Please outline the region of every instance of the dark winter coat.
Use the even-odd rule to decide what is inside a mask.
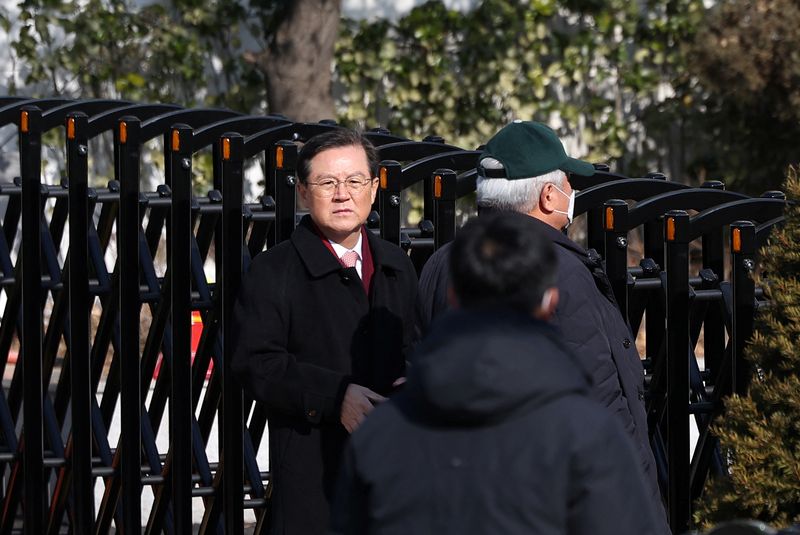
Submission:
[[[328,524],[329,504],[347,432],[340,422],[341,402],[348,383],[357,383],[385,395],[391,391],[393,381],[404,375],[406,351],[410,347],[413,325],[413,307],[417,282],[414,267],[405,252],[367,231],[374,267],[369,298],[354,267],[345,269],[323,242],[307,215],[288,239],[256,257],[248,270],[234,311],[235,345],[231,367],[247,392],[266,405],[269,415],[270,470],[273,483],[271,533],[306,535],[323,534]]]
[[[386,535],[431,534],[647,535],[661,532],[631,441],[618,422],[604,407],[589,398],[589,378],[550,326],[509,310],[452,311],[435,323],[430,334],[413,358],[405,390],[372,412],[348,443],[332,519],[332,533]]]
[[[562,233],[537,219],[532,218],[557,247],[559,303],[552,323],[561,331],[564,343],[579,359],[592,378],[591,397],[613,412],[633,440],[648,483],[649,495],[658,503],[662,503],[653,454],[650,446],[643,393],[643,368],[632,335],[617,306],[607,279],[599,266],[593,266],[585,250]],[[449,243],[437,251],[426,263],[420,276],[417,310],[417,329],[424,332],[432,319],[447,308],[446,293],[448,283]]]

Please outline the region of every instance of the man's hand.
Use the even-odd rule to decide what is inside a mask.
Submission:
[[[373,408],[374,404],[380,403],[386,400],[386,398],[363,386],[352,383],[347,387],[342,403],[340,420],[342,424],[349,433],[352,433],[361,423],[365,417]]]

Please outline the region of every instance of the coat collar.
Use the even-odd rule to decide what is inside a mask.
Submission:
[[[309,215],[305,215],[292,234],[290,239],[311,276],[317,278],[342,269],[342,265],[323,243]],[[369,231],[365,231],[372,255],[376,274],[381,269],[389,269],[395,271],[403,270],[404,266],[400,259],[398,254],[392,254],[391,249],[392,245]]]
[[[565,234],[550,226],[540,220],[534,218],[536,222],[540,224],[543,230],[551,241],[566,250],[572,252],[589,271],[593,278],[595,284],[598,289],[615,307],[619,308],[616,298],[600,257],[594,249],[587,250],[567,237]]]
[[[531,218],[540,226],[547,237],[555,244],[569,250],[578,255],[583,256],[587,256],[587,251],[577,243],[570,239],[567,235],[555,228],[534,217]]]

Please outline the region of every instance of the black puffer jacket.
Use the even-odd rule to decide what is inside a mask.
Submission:
[[[406,390],[375,410],[354,434],[347,448],[333,513],[332,533],[363,534],[577,534],[608,535],[660,533],[659,522],[645,488],[645,482],[632,445],[617,420],[588,396],[589,380],[572,355],[562,347],[550,326],[513,312],[496,310],[450,312],[438,322],[413,359]]]
[[[557,247],[559,303],[552,322],[564,335],[562,339],[567,347],[580,358],[583,365],[591,375],[593,384],[592,397],[613,412],[633,439],[638,451],[641,465],[649,484],[650,493],[655,501],[661,501],[654,459],[650,445],[644,399],[644,377],[642,363],[636,348],[634,339],[617,306],[607,277],[599,267],[591,265],[586,250],[555,229],[535,219]]]

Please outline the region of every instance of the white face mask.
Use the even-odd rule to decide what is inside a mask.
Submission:
[[[554,212],[566,215],[568,219],[567,227],[573,222],[574,216],[575,189],[572,191],[570,195],[568,195],[562,190],[557,186],[553,183],[553,187],[565,196],[569,197],[568,209],[566,212],[559,210],[553,210]]]
[[[553,294],[553,289],[548,289],[543,295],[541,304],[540,306],[542,311],[547,311],[549,307],[552,300]]]

